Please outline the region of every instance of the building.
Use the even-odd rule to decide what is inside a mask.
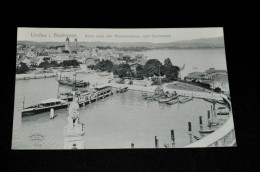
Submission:
[[[21,63],[23,63],[26,64],[29,68],[31,64],[31,60],[27,59],[29,58],[25,56],[23,56],[18,60],[17,61],[16,66],[20,66]]]
[[[70,55],[68,54],[62,53],[64,54],[58,54],[55,56],[51,56],[51,60],[54,61],[58,62],[56,63],[61,63],[61,62],[70,60]]]
[[[193,72],[184,77],[184,80],[189,81],[193,81],[193,80],[197,82],[197,81],[210,84],[213,89],[217,88],[218,87],[223,91],[227,93],[229,93],[229,89],[228,74],[226,70],[217,70],[213,68],[211,68],[203,72]]]
[[[31,49],[30,48],[26,54],[27,57],[30,58],[36,58],[37,56],[36,52],[33,50]]]
[[[36,58],[31,60],[31,65],[34,66],[40,66],[38,65],[44,61],[43,58],[39,57]]]
[[[68,37],[67,37],[65,41],[65,50],[66,50],[70,52],[74,51],[78,52],[80,49],[79,45],[78,47],[78,42],[77,38],[75,38],[73,43],[71,43]]]

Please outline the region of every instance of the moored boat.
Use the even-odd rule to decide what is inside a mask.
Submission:
[[[217,110],[217,114],[220,115],[228,115],[230,111],[227,107],[219,107]]]
[[[217,100],[205,98],[202,99],[204,100],[211,103],[225,104],[226,104],[225,101],[221,100]]]
[[[196,140],[200,140],[201,138],[201,137],[195,134],[194,133],[194,137]]]
[[[27,107],[22,110],[22,117],[31,116],[45,112],[49,111],[53,108],[54,110],[59,109],[66,108],[68,106],[68,102],[60,99],[46,99],[48,100],[44,100],[34,105]]]
[[[204,100],[211,103],[215,103],[216,101],[213,99],[203,98],[203,100]]]
[[[193,99],[193,97],[186,97],[183,99],[179,99],[180,104],[181,103],[184,103],[189,101]]]
[[[159,99],[158,102],[161,103],[166,103],[177,98],[179,96],[177,95],[173,96],[169,98],[167,98]]]
[[[203,133],[211,133],[215,131],[210,129],[209,129],[207,130],[201,130],[198,132]]]
[[[89,86],[89,82],[84,82],[83,80],[79,80],[75,81],[68,78],[64,79],[62,79],[58,80],[59,84],[64,85],[70,86],[81,87],[85,87]]]
[[[171,105],[173,105],[179,102],[179,100],[177,99],[176,99],[166,102],[166,104]]]
[[[121,88],[121,87],[117,89],[116,92],[118,93],[122,93],[127,91],[128,89],[128,87],[125,87]]]

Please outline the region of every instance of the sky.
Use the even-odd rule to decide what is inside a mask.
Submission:
[[[204,38],[211,38],[223,36],[223,27],[201,28],[173,28],[171,29],[167,28],[161,29],[98,29],[76,28],[23,28],[17,28],[17,41],[26,41],[49,42],[64,42],[67,36],[71,39],[69,40],[73,42],[76,37],[79,42],[92,42],[96,41],[107,42],[144,42],[161,43],[176,42],[174,41],[188,40]]]

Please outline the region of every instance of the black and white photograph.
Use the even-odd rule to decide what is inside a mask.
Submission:
[[[12,141],[11,150],[40,150],[83,149],[156,149],[189,148],[224,147],[237,147],[235,128],[234,125],[225,49],[223,27],[195,28],[108,29],[102,28],[41,28],[17,27],[16,67]]]

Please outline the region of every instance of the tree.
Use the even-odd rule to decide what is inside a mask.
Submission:
[[[58,61],[51,61],[50,66],[53,67],[58,67],[60,65],[56,62]]]
[[[89,65],[88,68],[92,70],[96,69],[95,68],[95,65]]]
[[[167,69],[165,76],[166,74],[166,78],[170,79],[168,80],[173,80],[177,79],[180,68],[177,66],[168,66],[166,67]]]
[[[98,62],[95,67],[95,69],[98,69],[102,71],[106,71],[111,72],[112,70],[114,65],[113,64],[110,60],[103,60],[99,62]]]
[[[114,65],[113,69],[112,70],[114,75],[118,75],[118,65]]]
[[[114,68],[114,73],[115,75],[119,75],[120,78],[128,77],[134,74],[132,72],[129,64],[119,64],[117,68],[115,70]]]
[[[74,67],[79,66],[79,62],[76,60],[66,60],[68,61],[64,61],[60,63],[60,67],[61,66],[65,68],[71,66],[76,66]]]
[[[69,51],[67,50],[62,50],[62,54],[63,53],[69,54]]]
[[[38,67],[46,69],[52,66],[50,64],[48,61],[44,61],[40,63]]]
[[[164,60],[164,65],[167,66],[173,66],[171,60],[168,58]]]
[[[24,63],[20,63],[20,66],[16,68],[16,73],[18,74],[22,74],[27,72],[28,70],[29,72],[29,67]]]
[[[221,88],[217,87],[212,91],[218,92],[216,93],[220,93],[221,92]]]
[[[155,75],[158,76],[159,74],[159,67],[162,67],[162,63],[159,60],[155,59],[151,59],[147,61],[144,67],[143,72],[146,77],[151,77]]]
[[[144,67],[142,65],[138,65],[136,68],[136,78],[144,79],[142,78],[144,78],[143,75],[144,75],[143,72]]]

